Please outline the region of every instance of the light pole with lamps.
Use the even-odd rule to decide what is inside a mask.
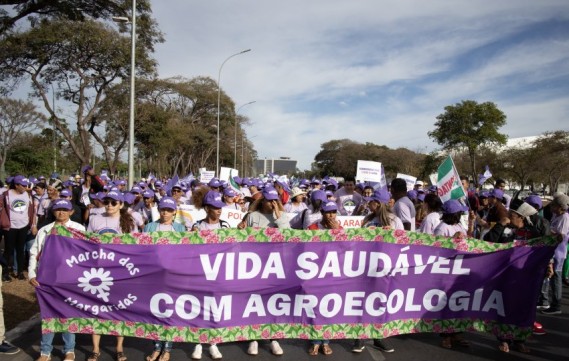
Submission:
[[[225,59],[221,65],[219,69],[218,76],[218,91],[217,124],[217,141],[216,164],[216,176],[219,176],[219,165],[220,143],[220,105],[221,89],[220,82],[221,72],[224,65],[227,61],[233,57],[249,52],[252,49],[247,49],[240,52],[234,54]]]
[[[128,189],[131,189],[134,181],[134,129],[135,107],[135,67],[136,45],[136,0],[132,0],[132,15],[131,19],[124,17],[112,17],[115,22],[131,23],[131,63],[130,86],[130,105],[129,128],[129,132],[128,137],[129,141],[128,154]]]
[[[251,101],[249,102],[244,104],[239,107],[236,112],[235,121],[234,143],[234,169],[237,169],[237,130],[238,116],[240,109],[247,105],[249,105],[254,103],[257,101]]]

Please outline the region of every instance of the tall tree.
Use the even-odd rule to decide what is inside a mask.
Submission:
[[[534,155],[538,161],[541,179],[539,180],[545,185],[547,185],[551,194],[556,192],[560,183],[569,180],[569,131],[555,131],[553,132],[546,132],[533,142],[533,147]]]
[[[21,136],[25,133],[42,126],[46,119],[44,115],[36,111],[35,105],[28,101],[17,100],[5,98],[0,98],[0,179],[4,179],[6,175],[6,170],[5,166],[9,149],[10,151],[18,142]]]
[[[447,151],[451,151],[460,148],[466,149],[470,160],[470,170],[472,179],[477,183],[476,158],[478,149],[483,145],[487,145],[492,144],[503,145],[507,142],[507,136],[499,132],[499,128],[506,124],[506,116],[493,102],[487,102],[479,104],[475,101],[471,100],[463,100],[462,102],[445,107],[445,112],[436,117],[435,130],[428,132],[429,137],[433,139]]]
[[[130,68],[130,37],[121,36],[114,28],[98,22],[89,20],[82,22],[60,20],[51,22],[43,22],[25,32],[8,35],[0,43],[0,87],[7,91],[16,83],[26,80],[30,80],[35,95],[43,101],[44,107],[49,114],[57,129],[67,141],[82,164],[90,163],[92,148],[89,131],[107,90],[112,84],[129,78]],[[58,100],[63,100],[74,109],[77,138],[69,130],[65,119],[57,114],[50,100],[51,85],[53,86]],[[137,71],[140,76],[152,75],[156,64],[150,57],[143,44],[137,48]]]

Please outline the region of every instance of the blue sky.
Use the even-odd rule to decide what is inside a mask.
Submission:
[[[501,130],[511,138],[536,135],[553,130],[569,130],[569,0],[437,1],[387,1],[291,0],[284,2],[253,0],[196,1],[190,0],[156,1],[152,2],[155,17],[167,40],[156,48],[160,77],[181,76],[188,77],[209,76],[217,80],[220,64],[232,54],[251,48],[251,52],[234,57],[224,65],[221,75],[221,87],[235,102],[237,107],[251,101],[255,103],[242,108],[240,113],[249,117],[252,123],[245,128],[261,158],[291,157],[298,160],[300,169],[308,169],[322,143],[341,138],[429,152],[438,147],[426,136],[444,107],[468,99],[494,102],[508,115],[507,125]]]

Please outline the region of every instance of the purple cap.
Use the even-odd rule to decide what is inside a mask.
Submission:
[[[222,200],[221,194],[220,193],[216,191],[211,190],[206,193],[206,194],[203,200],[203,204],[206,205],[216,208],[222,208],[226,205],[225,204]]]
[[[149,189],[145,190],[142,194],[144,199],[145,198],[154,198],[155,194],[151,189]]]
[[[310,182],[310,184],[321,184],[321,181],[315,177],[314,176]]]
[[[156,188],[161,188],[163,185],[162,181],[159,181],[159,180],[154,183],[154,184]]]
[[[452,214],[460,212],[467,212],[468,210],[468,206],[464,205],[461,204],[458,200],[453,199],[446,201],[443,205],[442,210],[444,214]]]
[[[540,209],[543,207],[543,203],[541,198],[537,195],[530,195],[524,199],[525,202],[529,204],[535,208],[539,210]]]
[[[237,196],[237,193],[231,188],[226,188],[223,193],[224,196],[233,197]]]
[[[71,210],[74,208],[73,207],[70,201],[66,199],[58,199],[53,202],[51,209],[54,210],[62,209],[67,210]]]
[[[495,188],[490,191],[490,197],[492,197],[501,200],[503,197],[504,193],[501,189]]]
[[[136,198],[136,195],[132,193],[125,193],[123,196],[123,201],[128,204],[131,205],[133,205]]]
[[[311,193],[311,201],[321,200],[324,204],[328,202],[328,200],[325,191],[321,190],[316,190]]]
[[[418,195],[418,192],[415,190],[411,190],[407,192],[407,197],[412,200],[416,200]]]
[[[338,182],[334,179],[332,178],[328,178],[326,181],[326,187],[332,186],[336,191],[338,188]]]
[[[104,198],[109,198],[118,201],[123,202],[124,198],[122,194],[119,191],[113,190],[111,191],[110,191],[106,194],[105,194]]]
[[[124,180],[118,180],[114,182],[117,186],[122,185],[126,185],[126,181]]]
[[[146,182],[141,181],[141,182],[138,183],[138,186],[142,188],[140,189],[146,189],[148,186]]]
[[[334,196],[334,192],[333,192],[330,190],[326,190],[325,193],[327,197]]]
[[[438,191],[438,187],[435,185],[431,185],[430,187],[429,185],[428,191],[432,193],[436,193]]]
[[[277,192],[275,188],[268,186],[263,189],[262,194],[265,200],[278,200],[279,198],[278,192]]]
[[[158,209],[162,209],[166,208],[170,209],[177,210],[177,203],[175,199],[171,197],[163,197],[160,201],[159,200]]]
[[[86,165],[82,167],[81,172],[83,174],[87,172],[92,169],[93,169],[91,165]]]
[[[375,201],[381,203],[387,204],[391,198],[391,194],[387,191],[383,189],[379,189],[375,191],[374,191],[373,195],[370,197],[365,198],[366,201]]]
[[[209,181],[208,186],[211,188],[218,188],[222,186],[222,183],[217,178],[213,178]]]
[[[98,192],[91,198],[96,199],[102,201],[106,195],[106,193],[104,192]]]
[[[489,198],[490,194],[488,191],[484,191],[479,194],[479,198]]]
[[[63,189],[60,193],[60,197],[72,197],[72,192],[67,189]]]
[[[138,186],[137,187],[136,185],[131,188],[130,193],[136,193],[140,194],[142,193],[142,189]]]
[[[338,209],[336,202],[332,201],[328,201],[321,207],[321,211],[326,212],[328,212],[337,211]]]
[[[30,184],[29,179],[22,175],[16,175],[13,180],[14,184],[18,184],[26,187]]]

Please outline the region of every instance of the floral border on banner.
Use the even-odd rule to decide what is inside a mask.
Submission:
[[[408,231],[377,227],[330,230],[305,230],[266,228],[247,228],[243,229],[227,228],[216,230],[206,230],[195,232],[182,232],[162,231],[147,233],[134,233],[121,235],[111,234],[100,235],[95,233],[86,233],[58,226],[51,231],[55,234],[89,241],[94,243],[113,244],[155,245],[190,244],[210,244],[244,242],[326,242],[349,241],[367,241],[426,246],[453,249],[464,252],[479,253],[488,253],[512,248],[525,246],[538,247],[556,245],[555,237],[545,237],[528,240],[519,240],[509,243],[493,243],[471,238],[450,238]]]
[[[471,331],[488,332],[507,339],[526,339],[531,333],[531,328],[504,324],[494,321],[478,319],[417,319],[397,320],[382,324],[336,324],[328,325],[288,324],[263,324],[211,329],[206,329],[191,327],[167,326],[125,321],[107,320],[92,318],[47,318],[42,320],[42,332],[70,332],[75,333],[121,335],[158,340],[168,340],[176,342],[214,343],[241,341],[253,339],[275,339],[286,338],[309,339],[353,339],[384,338],[401,334],[425,332],[443,333],[448,332]],[[474,253],[486,253],[509,249],[513,247],[538,247],[556,245],[556,240],[552,237],[546,237],[501,244],[472,239],[438,237],[421,233],[375,227],[333,230],[304,230],[264,228],[227,229],[193,232],[169,232],[135,233],[122,235],[85,233],[57,225],[52,232],[57,235],[104,244],[158,245],[177,244],[206,244],[248,242],[321,242],[354,241],[371,241],[445,248]]]
[[[361,339],[384,338],[404,334],[429,332],[440,333],[467,331],[477,331],[491,333],[507,339],[526,339],[531,333],[531,328],[524,328],[511,325],[500,324],[494,321],[486,321],[479,319],[451,319],[447,320],[429,319],[419,319],[397,320],[382,324],[335,324],[331,325],[285,324],[267,324],[240,326],[214,329],[207,329],[192,327],[170,326],[155,325],[137,322],[103,320],[91,318],[72,318],[64,319],[51,318],[42,320],[42,333],[65,332],[91,334],[119,335],[143,338],[154,340],[165,340],[177,342],[206,343],[219,343],[263,339],[281,339],[285,338],[300,339]]]

